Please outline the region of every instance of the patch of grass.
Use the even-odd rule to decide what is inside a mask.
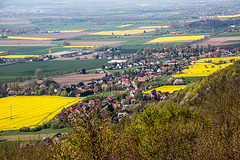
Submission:
[[[41,55],[48,54],[50,49],[52,52],[52,53],[64,51],[68,50],[68,49],[56,46],[0,46],[0,50],[3,51],[5,51],[5,53],[0,54],[1,55],[3,55],[9,52],[7,51],[10,49],[11,54],[22,55]]]
[[[0,140],[6,140],[7,142],[12,141],[12,142],[17,141],[25,142],[32,141],[40,140],[44,137],[51,137],[56,134],[59,133],[66,133],[71,131],[71,128],[69,127],[61,129],[49,129],[43,130],[36,132],[21,132],[18,130],[12,130],[1,132],[0,133]]]
[[[105,97],[110,96],[119,92],[122,92],[120,91],[107,91],[109,92],[104,92],[92,95],[87,96],[84,100],[88,100],[95,99],[98,97]]]
[[[64,132],[68,132],[72,129],[69,127],[65,128],[59,129],[47,129],[36,132],[21,132],[18,130],[11,130],[0,132],[0,136],[7,136],[22,135],[32,135],[47,134],[57,133],[61,132],[60,133]]]
[[[203,79],[204,78],[206,77],[184,77],[184,80],[186,85],[190,84],[194,82],[196,82]]]
[[[108,73],[109,71],[112,75],[114,72],[120,72],[120,74],[123,70],[128,71],[130,69],[131,70],[139,68],[139,66],[137,66],[135,67],[123,69],[113,70],[108,70]]]
[[[149,86],[155,84],[153,83],[163,84],[161,85],[166,85],[167,84],[167,80],[171,77],[169,76],[165,76],[161,77],[158,81],[151,81],[143,83],[144,86]]]
[[[0,50],[5,52],[6,53],[7,53],[9,49],[11,53],[15,53],[17,55],[38,55],[47,54],[50,48],[51,50],[52,46],[19,46],[21,47],[15,46],[0,46]]]
[[[228,41],[222,43],[240,43],[240,40],[230,40]]]

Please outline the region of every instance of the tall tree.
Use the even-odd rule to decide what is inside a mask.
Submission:
[[[36,79],[41,79],[42,77],[42,70],[41,69],[37,69],[36,71],[35,69],[35,75]]]

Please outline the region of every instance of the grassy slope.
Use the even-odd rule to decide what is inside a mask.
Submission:
[[[160,157],[164,157],[170,159],[177,156],[186,159],[214,159],[220,157],[224,159],[231,155],[231,158],[237,158],[238,160],[239,150],[235,151],[229,148],[238,148],[240,138],[238,135],[240,129],[239,125],[240,121],[239,115],[240,91],[240,61],[235,63],[235,64],[215,73],[196,83],[188,86],[175,94],[168,100],[147,108],[144,112],[138,114],[138,116],[132,121],[131,126],[133,129],[132,133],[136,133],[136,140],[138,144],[137,148],[142,152],[145,159]]]

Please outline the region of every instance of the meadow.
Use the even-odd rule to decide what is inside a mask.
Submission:
[[[101,68],[103,64],[108,62],[107,58],[102,60],[64,60],[60,61],[56,60],[49,61],[31,62],[27,62],[15,64],[14,65],[4,66],[0,67],[0,82],[5,82],[5,81],[9,82],[16,77],[26,77],[30,76],[33,77],[36,69],[42,69],[43,73],[44,74],[48,73],[63,72],[68,71],[73,73],[75,68],[80,69],[84,68],[88,70],[88,69]]]
[[[1,98],[0,101],[1,106],[0,125],[0,130],[15,130],[20,128],[24,126],[29,127],[34,127],[50,120],[58,114],[61,110],[70,106],[82,100],[83,98],[62,97],[54,96],[14,96],[12,97]]]

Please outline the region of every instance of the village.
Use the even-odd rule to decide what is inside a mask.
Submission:
[[[188,80],[184,78],[174,78],[170,75],[180,74],[182,70],[190,65],[190,63],[202,58],[225,57],[237,56],[240,53],[238,49],[232,49],[230,50],[222,49],[212,46],[204,47],[188,48],[180,50],[179,49],[170,47],[165,50],[166,46],[162,46],[162,49],[148,48],[144,50],[140,50],[136,53],[126,56],[126,59],[121,59],[116,55],[112,55],[113,60],[109,61],[109,63],[102,66],[101,70],[96,70],[94,74],[105,74],[104,77],[97,79],[91,79],[92,82],[84,83],[79,80],[79,83],[66,86],[62,86],[50,78],[45,79],[42,83],[39,84],[35,81],[30,81],[25,87],[19,86],[16,82],[5,87],[7,91],[7,96],[22,95],[52,95],[74,97],[86,97],[85,99],[74,105],[64,109],[56,116],[56,119],[66,120],[72,117],[73,113],[83,110],[87,113],[94,111],[101,110],[102,115],[113,117],[113,123],[118,123],[122,117],[130,116],[134,113],[138,112],[146,106],[146,104],[156,103],[166,99],[174,93],[164,92],[154,90],[154,88],[166,85],[184,85],[189,84]],[[73,74],[88,74],[80,70]],[[94,54],[103,57],[108,53],[101,52],[101,54]],[[150,93],[144,93],[144,91],[152,90]],[[217,63],[227,63],[223,61]],[[167,79],[164,81],[161,79]]]

